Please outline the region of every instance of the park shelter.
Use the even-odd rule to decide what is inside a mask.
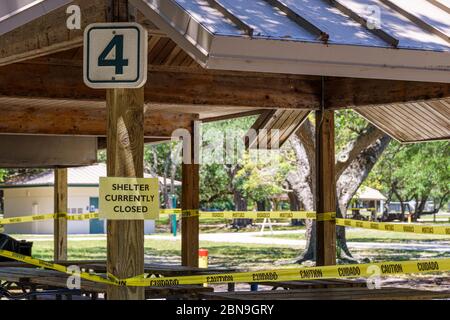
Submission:
[[[355,196],[356,203],[355,208],[370,208],[379,213],[383,213],[384,204],[387,199],[379,190],[365,186],[361,186],[358,190]]]
[[[65,1],[43,0],[14,7],[15,0],[6,0],[1,3],[0,32],[0,141],[11,135],[28,135],[50,140],[60,136],[93,137],[104,147],[107,139],[108,176],[142,176],[142,144],[167,141],[175,129],[183,128],[193,132],[195,120],[204,122],[260,114],[253,127],[258,130],[280,129],[280,144],[296,131],[310,112],[316,113],[316,210],[318,214],[335,211],[334,110],[350,108],[398,141],[406,143],[449,139],[450,132],[450,6],[447,0],[332,0],[129,0],[85,0]],[[148,29],[148,81],[142,89],[93,90],[84,85],[82,67],[83,31],[66,27],[68,3],[80,6],[82,29],[92,22],[137,21]],[[108,271],[121,279],[143,273],[143,223],[139,221],[108,221]],[[317,265],[336,264],[335,222],[317,221]],[[199,205],[199,165],[190,161],[182,164],[182,210],[197,209]],[[198,217],[182,218],[182,264],[188,266],[198,265]],[[65,190],[64,158],[59,165],[49,156],[48,163],[57,169],[55,211],[67,209]],[[61,218],[55,224],[55,259],[66,258],[66,222]],[[107,297],[114,299],[143,299],[143,290],[110,286]],[[378,10],[380,23],[375,29],[367,8]],[[257,138],[249,144],[264,145]],[[125,133],[129,139],[119,139]],[[38,165],[45,165],[45,158]]]
[[[0,190],[3,190],[3,198],[4,218],[17,217],[23,216],[45,214],[53,212],[54,173],[53,170],[48,170],[30,177],[8,181],[0,186]],[[100,177],[107,177],[106,166],[103,162],[95,165],[68,168],[68,175],[67,179],[68,187],[68,214],[80,214],[92,212],[98,212],[99,184]],[[6,225],[5,232],[9,234],[19,233],[20,234],[53,234],[53,221],[49,220],[44,221]],[[99,219],[90,219],[92,220],[72,221],[68,223],[68,234],[81,234],[106,233],[106,221]],[[155,225],[155,220],[146,220],[144,226],[144,234],[150,234],[154,233]],[[160,187],[164,188],[164,177],[158,177]],[[181,183],[175,180],[174,185],[179,188]],[[152,177],[148,174],[144,174],[144,177]]]

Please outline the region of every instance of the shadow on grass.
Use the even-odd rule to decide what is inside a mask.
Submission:
[[[408,250],[408,251],[384,249],[378,249],[374,250],[355,251],[355,249],[353,253],[355,257],[370,258],[373,262],[394,261],[403,261],[414,260],[429,259],[450,258],[450,253],[440,252],[426,252],[419,250]]]
[[[366,237],[362,238],[355,238],[347,239],[347,242],[364,242],[385,243],[409,243],[413,244],[418,243],[418,244],[423,243],[438,243],[436,242],[443,243],[450,243],[450,241],[449,240],[444,238],[440,239],[436,238],[437,239],[409,239],[387,238],[371,238]]]

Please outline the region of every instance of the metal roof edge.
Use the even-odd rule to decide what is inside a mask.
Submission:
[[[5,34],[17,28],[42,16],[54,10],[59,8],[72,2],[72,0],[36,0],[31,3],[20,8],[3,17],[0,17],[0,35]]]
[[[46,187],[52,187],[55,185],[52,183],[45,183],[41,184],[32,184],[26,185],[28,184],[8,185],[0,185],[0,190],[5,189],[10,189],[27,188]],[[99,184],[68,184],[68,187],[99,187]]]
[[[211,45],[214,35],[193,17],[176,3],[171,0],[129,0],[129,2],[156,25],[159,29],[170,37],[174,41],[201,66],[205,67]],[[169,15],[173,17],[173,19],[169,19]]]
[[[319,43],[292,41],[286,41],[253,38],[249,39],[225,36],[216,36],[211,48],[206,67],[210,69],[293,74],[307,74],[311,75],[398,80],[430,82],[450,83],[450,52],[415,50],[404,48],[395,49],[382,47],[372,47],[337,44],[330,43],[326,45]],[[272,45],[274,41],[278,42],[276,46]],[[432,60],[433,65],[429,65]]]

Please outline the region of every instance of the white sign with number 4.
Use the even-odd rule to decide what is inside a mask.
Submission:
[[[84,32],[84,81],[86,85],[92,88],[139,88],[145,84],[147,77],[147,49],[148,37],[147,32],[140,24],[134,23],[95,23],[89,25]]]

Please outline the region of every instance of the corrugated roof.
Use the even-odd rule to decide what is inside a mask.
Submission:
[[[439,0],[440,5],[428,0],[227,0],[130,0],[141,12],[204,67],[216,69],[355,77],[443,82],[450,83],[450,14],[447,0]],[[369,22],[380,14],[380,26],[376,28]]]
[[[4,34],[21,26],[39,17],[44,15],[53,10],[70,3],[73,0],[0,0],[0,35]]]
[[[442,99],[438,100],[433,100],[411,103],[362,107],[353,108],[353,109],[376,126],[400,142],[411,142],[426,141],[450,139],[450,99]]]
[[[272,149],[272,147],[276,149],[282,146],[289,138],[300,126],[309,114],[310,110],[291,110],[276,109],[272,110],[267,110],[262,113],[255,122],[247,134],[249,140],[246,147],[253,148]],[[255,130],[257,134],[252,134],[253,130]]]
[[[68,182],[69,186],[84,186],[88,185],[95,186],[99,186],[99,177],[107,177],[107,169],[106,164],[100,163],[95,165],[82,167],[68,168]],[[50,186],[54,184],[54,170],[49,170],[32,177],[27,177],[22,180],[16,181],[9,183],[7,182],[2,186],[9,187],[43,186],[41,185]],[[164,183],[164,177],[158,177],[159,182],[162,186]],[[175,186],[178,186],[182,185],[180,181],[175,180]],[[153,176],[144,173],[144,177],[148,178]],[[170,185],[170,179],[166,182]]]

